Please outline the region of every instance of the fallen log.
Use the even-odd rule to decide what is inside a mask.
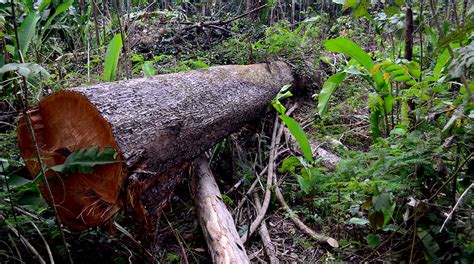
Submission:
[[[59,91],[44,98],[34,107],[28,110],[43,164],[48,167],[64,163],[68,154],[78,149],[94,146],[114,148],[119,154],[116,163],[97,166],[92,174],[75,173],[61,176],[50,170],[46,174],[51,189],[61,222],[73,230],[82,230],[106,223],[127,202],[136,214],[145,218],[158,216],[191,160],[229,134],[236,131],[248,122],[259,117],[283,85],[294,82],[291,68],[281,61],[269,64],[259,64],[243,66],[226,66],[212,67],[207,70],[194,71],[75,88]],[[38,175],[40,165],[36,162],[34,149],[26,124],[24,116],[20,116],[18,134],[20,152],[32,177]],[[51,206],[53,199],[48,194],[44,183],[39,180],[39,189]],[[144,225],[153,226],[150,222],[145,221]]]
[[[234,221],[231,215],[223,201],[219,189],[205,157],[201,157],[195,160],[193,168],[192,187],[194,195],[194,199],[199,220],[206,241],[214,263],[250,263],[242,242],[236,229]]]

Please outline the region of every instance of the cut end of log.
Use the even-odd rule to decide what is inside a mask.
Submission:
[[[100,115],[98,111],[85,96],[78,92],[64,90],[45,97],[36,107],[28,111],[42,161],[46,168],[57,165],[63,164],[68,154],[78,149],[96,146],[103,148],[109,146],[119,152],[119,148],[113,136],[110,124]],[[51,170],[47,171],[46,175],[61,222],[72,230],[78,231],[103,224],[119,210],[120,206],[118,197],[125,173],[122,161],[112,164],[96,166],[92,174],[73,173],[65,175],[61,175]],[[40,168],[35,153],[35,147],[31,139],[25,116],[20,116],[18,130],[18,139],[20,152],[25,162],[30,175],[40,175]],[[39,181],[39,188],[43,196],[51,206],[53,204],[44,180]],[[117,160],[121,161],[120,154]]]

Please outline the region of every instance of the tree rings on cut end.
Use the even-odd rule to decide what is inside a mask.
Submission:
[[[114,138],[110,124],[104,119],[93,105],[85,96],[78,92],[64,90],[45,97],[38,105],[28,111],[32,125],[42,161],[46,168],[57,165],[63,164],[69,153],[82,148],[88,148],[94,146],[98,146],[102,149],[109,146],[120,152],[119,148]],[[58,173],[48,169],[46,175],[51,189],[61,222],[72,230],[79,231],[92,227],[98,226],[109,220],[121,207],[119,195],[125,172],[120,155],[117,156],[117,163],[95,166],[93,174],[72,173],[67,175]],[[19,120],[18,133],[18,139],[20,152],[32,177],[40,176],[40,168],[35,155],[35,149],[30,137],[25,117],[21,115]],[[47,189],[44,179],[40,179],[38,183],[39,189],[48,203],[52,206],[52,200]]]

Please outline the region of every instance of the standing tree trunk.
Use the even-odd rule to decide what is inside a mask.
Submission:
[[[413,48],[413,33],[414,29],[413,20],[413,14],[411,6],[409,6],[406,11],[406,19],[405,24],[406,22],[405,33],[405,47],[404,58],[410,61],[412,60]]]
[[[229,134],[236,131],[249,121],[259,117],[282,86],[294,81],[290,67],[281,61],[269,64],[259,64],[243,66],[220,66],[202,70],[88,86],[59,91],[46,97],[35,107],[29,111],[43,161],[48,167],[64,163],[67,155],[76,150],[97,145],[102,148],[110,146],[119,152],[118,163],[97,166],[92,174],[75,173],[68,175],[58,175],[50,171],[46,175],[51,186],[61,221],[72,229],[79,230],[103,224],[123,206],[124,193],[128,192],[128,201],[138,215],[157,217],[166,204],[187,163]],[[31,176],[37,176],[39,169],[24,118],[20,116],[18,132],[19,148]],[[46,200],[51,204],[51,200],[40,181],[40,188]],[[152,222],[144,222],[148,226],[153,226]]]

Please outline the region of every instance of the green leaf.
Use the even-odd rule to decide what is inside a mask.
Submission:
[[[103,79],[106,81],[113,81],[115,77],[115,73],[117,68],[119,57],[122,46],[122,41],[121,34],[116,34],[111,41],[108,46],[105,57]]]
[[[378,235],[370,234],[366,237],[367,242],[369,247],[373,249],[373,248],[377,247],[380,243],[381,242],[381,238]]]
[[[382,193],[382,194],[374,196],[372,199],[373,205],[375,210],[379,212],[381,212],[385,209],[388,209],[392,207],[392,197],[390,193]]]
[[[384,226],[388,224],[392,218],[396,205],[394,202],[389,208],[382,209],[383,214],[384,218]]]
[[[418,80],[420,80],[419,79],[421,75],[421,71],[420,66],[417,62],[411,61],[406,65],[408,69],[410,74]]]
[[[384,103],[384,107],[385,113],[391,113],[393,109],[394,99],[394,98],[391,93],[383,98]]]
[[[110,147],[106,147],[101,151],[98,146],[92,146],[94,147],[80,149],[73,152],[66,158],[65,163],[61,165],[57,165],[50,168],[55,171],[67,174],[70,173],[84,173],[89,174],[94,172],[94,166],[99,165],[109,164],[117,162],[116,158],[118,154],[114,149]]]
[[[195,70],[196,69],[207,69],[210,67],[207,64],[201,61],[193,61],[191,64],[191,69]]]
[[[390,135],[393,136],[402,136],[406,135],[406,129],[399,127],[397,128],[395,128],[390,131]]]
[[[291,86],[292,85],[288,84],[282,87],[279,92],[276,96],[272,101],[272,104],[275,109],[276,109],[278,113],[282,115],[285,114],[286,110],[286,109],[280,101],[284,99],[292,96],[293,94],[289,91],[288,90]]]
[[[334,39],[326,40],[324,43],[326,50],[333,52],[341,53],[354,59],[363,66],[369,73],[375,65],[375,64],[368,54],[359,46],[351,40],[343,38],[336,38]],[[375,81],[377,90],[382,90],[386,85],[382,75],[380,73],[376,73],[373,77]]]
[[[327,111],[328,103],[329,105],[329,100],[331,96],[340,84],[345,78],[346,74],[342,72],[333,75],[328,78],[323,85],[323,87],[318,97],[318,106],[317,106],[319,114],[321,115]]]
[[[148,61],[143,64],[142,69],[145,77],[150,77],[156,75],[156,70],[152,62]]]
[[[38,13],[34,12],[32,13],[31,13],[27,16],[25,18],[21,24],[19,30],[18,29],[19,46],[23,57],[26,58],[26,54],[27,52],[32,39],[34,37],[37,23],[41,17]],[[17,54],[15,54],[15,57],[17,57]]]
[[[44,11],[47,6],[51,3],[51,0],[43,0],[38,8],[39,11],[42,12]]]
[[[371,109],[370,114],[370,120],[369,118],[370,123],[370,127],[372,139],[374,140],[380,137],[379,123],[379,119],[380,111],[381,110]]]
[[[306,134],[299,124],[292,118],[288,116],[284,115],[280,115],[281,120],[283,121],[290,131],[295,138],[302,151],[304,156],[307,161],[313,161],[312,153],[310,144],[309,143]]]
[[[440,249],[440,248],[438,244],[434,238],[427,231],[420,228],[417,228],[417,235],[418,237],[422,242],[425,248],[432,260],[438,259],[437,258],[437,254]]]
[[[366,219],[353,217],[349,221],[350,224],[361,225],[365,225],[370,223],[369,220]]]
[[[350,7],[353,11],[354,16],[356,19],[362,16],[369,17],[370,17],[368,12],[367,9],[369,7],[370,1],[366,0],[346,0],[345,7],[346,8]]]
[[[433,70],[433,77],[437,79],[438,79],[441,77],[442,71],[449,60],[450,59],[450,55],[448,51],[448,49],[445,49],[438,57],[436,64]]]
[[[407,128],[409,127],[410,123],[410,119],[409,114],[410,112],[410,108],[408,104],[407,100],[403,100],[400,112],[401,118],[401,123],[402,127]]]
[[[324,42],[324,46],[328,51],[341,53],[346,55],[356,60],[362,65],[369,71],[373,68],[375,64],[368,54],[359,46],[351,40],[343,38],[337,38],[333,39],[329,39]]]
[[[299,160],[298,158],[294,156],[290,156],[290,157],[284,160],[279,170],[280,173],[291,172],[295,172],[296,167],[300,165],[301,165]]]
[[[28,80],[33,81],[48,80],[50,77],[49,73],[41,66],[35,63],[11,63],[3,65],[0,69],[0,75],[1,75],[7,72],[14,71],[28,79]]]

